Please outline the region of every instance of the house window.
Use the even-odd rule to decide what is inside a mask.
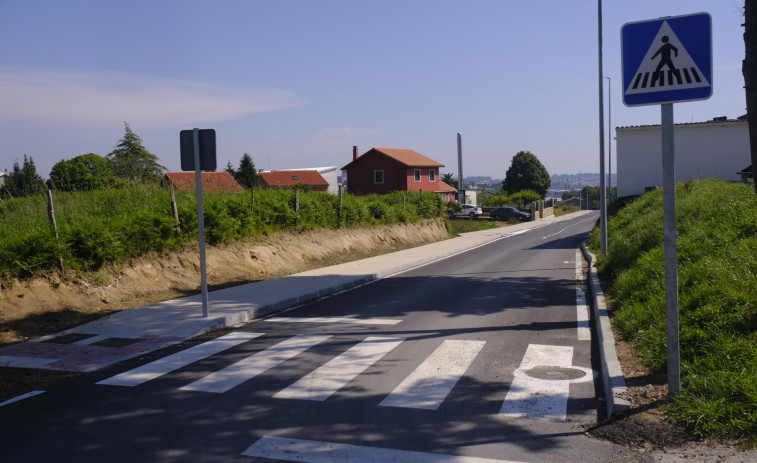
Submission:
[[[434,183],[436,180],[435,169],[429,169],[429,182]]]
[[[414,169],[414,180],[416,183],[421,181],[421,170],[419,169]]]
[[[383,184],[384,182],[384,171],[382,170],[374,170],[374,184]]]

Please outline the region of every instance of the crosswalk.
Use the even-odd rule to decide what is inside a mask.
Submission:
[[[694,66],[680,69],[642,72],[637,73],[632,86],[632,90],[659,87],[675,87],[683,85],[702,83],[702,79]]]
[[[438,410],[458,382],[466,373],[486,344],[483,340],[445,339],[391,391],[387,391],[379,406],[429,410]],[[573,347],[557,346],[530,346],[520,370],[540,367],[570,369],[580,372],[581,379],[548,381],[528,377],[517,373],[510,387],[517,390],[517,397],[509,394],[500,411],[502,417],[531,417],[565,422],[570,382],[590,380],[593,375],[580,367],[572,367]],[[404,337],[384,336],[367,336],[347,349],[274,394],[274,399],[324,401],[342,389],[389,353],[406,341]],[[222,394],[258,376],[319,345],[326,344],[333,336],[326,334],[296,334],[183,386],[179,390],[205,393]],[[96,384],[108,386],[134,387],[265,335],[259,332],[234,332],[103,380]],[[513,410],[512,403],[516,403],[518,408]]]

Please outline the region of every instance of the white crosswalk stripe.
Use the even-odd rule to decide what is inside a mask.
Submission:
[[[404,338],[373,337],[368,338],[304,377],[287,388],[273,396],[277,398],[300,399],[322,401],[326,399],[345,385],[355,377],[373,364],[390,351],[403,342]]]
[[[96,384],[126,386],[136,386],[143,383],[225,350],[263,335],[263,333],[234,332],[158,360],[99,382]]]
[[[471,364],[484,345],[484,341],[446,340],[389,395],[379,405],[386,406],[436,410]]]
[[[186,386],[179,388],[183,390],[222,393],[260,374],[311,347],[332,337],[328,335],[311,335],[299,334],[223,369],[217,372],[204,377]]]

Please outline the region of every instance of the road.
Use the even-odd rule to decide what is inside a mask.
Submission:
[[[623,450],[608,443],[584,437],[582,425],[594,422],[603,412],[591,343],[586,335],[585,308],[577,307],[577,248],[597,220],[595,214],[517,233],[476,249],[243,326],[206,336],[80,377],[0,410],[0,453],[3,461],[148,462],[360,461],[471,462],[624,461]]]

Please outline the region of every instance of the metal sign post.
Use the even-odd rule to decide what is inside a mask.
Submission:
[[[665,252],[665,278],[668,393],[672,396],[680,394],[680,364],[677,253],[674,129],[673,103],[708,99],[712,94],[712,58],[711,17],[707,12],[688,15],[662,18],[625,24],[621,29],[623,94],[624,105],[635,106],[661,104],[661,126],[664,210],[663,233]]]
[[[183,130],[180,134],[180,149],[182,170],[194,170],[195,176],[198,228],[199,252],[203,317],[209,317],[209,309],[207,285],[206,251],[202,183],[202,170],[214,171],[216,167],[215,131],[211,129],[202,130],[195,128],[191,130]]]
[[[661,104],[662,154],[663,176],[663,193],[664,209],[663,232],[665,252],[665,285],[666,307],[668,386],[669,394],[675,395],[680,394],[680,361],[679,338],[678,287],[677,254],[676,205],[674,131],[673,103]]]
[[[201,171],[200,155],[199,128],[193,128],[193,145],[195,172],[196,196],[198,224],[199,256],[200,264],[203,317],[208,317],[209,313],[207,287],[206,250],[204,223],[204,214]]]

